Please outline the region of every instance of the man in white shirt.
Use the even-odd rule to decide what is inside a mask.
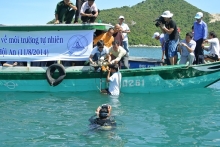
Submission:
[[[102,57],[103,59],[106,58],[109,52],[107,47],[104,46],[104,42],[101,40],[100,39],[97,43],[97,46],[93,49],[89,58],[91,64],[97,64],[96,61],[100,60]]]
[[[210,43],[210,44],[209,48],[205,49],[207,48],[203,48],[211,53],[207,54],[209,55],[205,55],[205,60],[208,61],[212,62],[217,61],[219,61],[219,54],[220,50],[219,41],[217,37],[217,36],[214,31],[210,31],[212,32],[209,32],[209,39],[205,40],[204,43]]]
[[[89,0],[86,2],[84,2],[81,8],[80,15],[81,15],[81,19],[83,23],[94,23],[96,18],[98,17],[99,11],[95,3],[93,2],[96,0]]]
[[[193,34],[190,32],[186,34],[185,38],[186,39],[182,41],[179,46],[179,51],[181,55],[181,58],[179,64],[186,64],[188,61],[190,66],[191,65],[192,65],[195,59],[194,51],[196,47],[196,42],[191,38],[193,38]]]
[[[155,32],[152,38],[160,41],[162,52],[162,58],[160,59],[164,60],[165,52],[165,45],[164,34],[160,34],[159,32]]]
[[[119,69],[118,64],[113,64],[109,65],[109,68],[107,76],[106,81],[109,82],[109,88],[107,89],[103,89],[102,88],[101,93],[106,93],[111,95],[115,95],[116,96],[120,94],[120,90],[121,78],[121,73],[117,70]],[[109,75],[112,74],[111,76]]]
[[[130,33],[130,29],[126,23],[124,23],[124,16],[119,16],[119,24],[122,28],[122,32],[124,37],[123,42],[123,46],[124,48],[127,52],[129,55],[129,50],[128,37],[128,33]]]

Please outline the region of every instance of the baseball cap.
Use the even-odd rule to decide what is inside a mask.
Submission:
[[[155,32],[152,38],[154,38],[160,36],[159,32]]]
[[[203,17],[203,13],[201,12],[197,12],[196,16],[194,17],[197,19],[201,19]]]
[[[122,16],[119,16],[119,19],[124,19],[124,16],[120,15]]]

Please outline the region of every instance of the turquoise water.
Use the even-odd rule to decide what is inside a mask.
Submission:
[[[130,56],[145,57],[152,58],[161,59],[162,55],[162,53],[161,48],[146,48],[142,47],[144,48],[130,48]]]
[[[6,147],[17,146],[22,147],[27,146],[76,147],[80,146],[97,147],[135,147],[144,146],[157,147],[180,146],[187,147],[191,146],[195,147],[200,146],[220,146],[220,84],[218,83],[209,88],[197,89],[187,89],[179,91],[173,91],[168,93],[146,94],[130,94],[122,93],[119,98],[115,98],[100,94],[98,91],[77,93],[21,93],[1,93],[0,104],[0,146]],[[106,103],[112,105],[112,113],[117,123],[117,129],[110,131],[104,131],[90,130],[88,126],[89,122],[88,119],[95,114],[95,109],[100,105]],[[155,54],[155,59],[158,51],[159,57],[161,52],[159,49],[135,49],[131,51],[131,55],[135,52],[140,52]]]

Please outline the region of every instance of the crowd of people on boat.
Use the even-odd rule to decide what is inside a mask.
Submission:
[[[128,56],[129,52],[128,41],[128,35],[126,34],[130,33],[130,30],[127,24],[123,23],[125,19],[124,16],[119,16],[118,20],[118,24],[116,24],[114,28],[109,28],[109,30],[108,31],[98,35],[94,37],[94,47],[93,51],[92,51],[89,59],[91,64],[95,64],[101,57],[106,56],[105,58],[112,64],[117,64],[121,62],[118,61],[123,61],[123,64],[122,64],[124,68],[128,68]],[[74,24],[78,23],[80,17],[83,24],[84,23],[94,23],[96,19],[100,12],[95,3],[95,0],[76,0],[76,6],[69,0],[63,0],[59,2],[58,2],[56,6],[55,13],[55,24],[61,24],[63,23],[68,24],[72,23],[74,16],[75,16]],[[64,61],[61,63],[65,66],[82,65],[84,65],[84,62],[74,61]],[[48,66],[52,63],[48,62],[41,61],[43,62],[33,62],[32,61],[31,66],[42,66],[40,67]],[[16,66],[20,65],[21,67],[21,64],[14,64],[18,62],[15,62],[12,64],[4,63],[3,66]],[[26,66],[26,63],[22,64]],[[121,64],[120,64],[120,68],[122,67]]]
[[[101,59],[99,58],[103,58],[109,61],[109,63],[113,64],[117,64],[121,65],[120,62],[121,60],[123,63],[123,67],[127,69],[128,67],[129,69],[128,62],[128,56],[129,52],[128,41],[128,35],[126,34],[130,33],[130,30],[127,24],[124,23],[124,16],[119,16],[118,21],[118,23],[113,27],[115,28],[109,28],[109,30],[108,31],[98,35],[94,37],[94,42],[93,40],[94,48],[89,59],[90,63],[95,64]],[[100,12],[95,3],[95,0],[76,0],[76,6],[69,0],[63,0],[58,3],[55,10],[55,24],[62,23],[70,24],[72,21],[75,13],[75,18],[74,23],[78,23],[78,20],[80,16],[81,18],[82,23],[94,23],[96,19]]]
[[[177,25],[173,19],[172,20],[173,14],[169,11],[164,11],[162,15],[161,16],[164,20],[165,21],[159,20],[161,19],[156,20],[158,24],[158,27],[160,27],[162,33],[160,34],[159,32],[155,32],[152,38],[156,38],[155,39],[160,41],[162,49],[162,59],[163,61],[165,56],[166,58],[166,64],[169,65],[173,65],[177,64],[178,55],[177,52],[179,52],[181,56],[180,59],[179,64],[186,64],[190,65],[197,64],[203,64],[207,62],[214,62],[219,61],[220,55],[220,48],[219,41],[215,32],[213,31],[208,32],[208,28],[207,24],[203,21],[203,13],[201,12],[196,13],[195,17],[194,17],[196,20],[193,24],[192,28],[192,32],[187,32],[185,36],[185,38],[186,39],[180,40],[179,33]],[[204,55],[204,50],[208,51],[209,53],[208,55]],[[209,48],[205,47],[206,43],[209,43]]]
[[[187,32],[183,40],[180,39],[180,28],[178,28],[176,22],[172,18],[174,14],[169,11],[164,11],[161,16],[157,23],[162,33],[156,32],[154,33],[153,38],[160,40],[161,45],[162,49],[162,61],[166,58],[165,63],[167,65],[173,65],[177,64],[178,58],[178,51],[181,56],[178,64],[203,64],[208,61],[209,62],[214,62],[219,60],[219,51],[220,53],[219,41],[214,31],[208,32],[208,28],[207,24],[203,20],[203,12],[198,12],[195,17],[196,21],[193,24],[192,28],[192,32]],[[128,33],[130,33],[130,30],[128,26],[124,21],[125,20],[124,16],[118,16],[119,23],[114,26],[114,28],[110,28],[107,32],[95,37],[94,40],[95,47],[100,40],[104,41],[104,46],[97,46],[92,53],[90,57],[90,62],[94,63],[93,59],[97,60],[97,56],[94,57],[94,52],[101,51],[101,48],[109,47],[109,50],[103,49],[106,54],[116,55],[116,58],[111,58],[118,63],[121,59],[123,62],[124,68],[128,68],[128,58],[129,54],[128,39]],[[76,0],[76,6],[69,0],[63,0],[57,4],[55,12],[56,19],[55,23],[61,23],[65,22],[67,25],[73,21],[67,19],[69,18],[73,19],[75,13],[75,18],[74,23],[78,23],[80,15],[82,23],[94,23],[96,19],[100,12],[95,3],[94,0]],[[205,43],[210,43],[209,48],[205,48]],[[204,55],[204,50],[211,52],[207,55]],[[111,43],[116,40],[116,47]],[[112,49],[117,48],[118,49],[117,53]],[[71,17],[68,17],[70,13],[71,13]],[[119,47],[117,47],[117,43],[119,43]],[[120,55],[118,52],[121,52]],[[71,12],[74,11],[74,13]]]
[[[219,61],[220,52],[219,41],[215,32],[213,31],[208,32],[208,28],[207,24],[203,20],[203,13],[199,12],[193,17],[197,20],[193,24],[192,28],[192,32],[186,32],[185,39],[181,40],[179,36],[180,30],[177,26],[176,22],[172,18],[174,14],[169,11],[164,11],[161,16],[162,19],[157,19],[158,26],[160,29],[161,33],[157,32],[156,31],[152,37],[160,41],[162,50],[162,55],[161,59],[165,60],[165,64],[169,65],[173,65],[177,64],[178,58],[178,51],[181,56],[178,64],[203,64],[206,62],[212,62]],[[122,61],[123,68],[129,68],[128,63],[129,50],[128,39],[128,33],[130,33],[130,29],[126,23],[124,16],[119,16],[117,24],[106,32],[94,37],[94,48],[90,56],[90,63],[95,64],[101,57],[105,56],[110,63],[114,63],[118,64]],[[62,0],[57,3],[55,11],[55,24],[59,24],[64,23],[68,24],[72,23],[73,19],[75,24],[79,22],[79,18],[81,18],[82,23],[94,23],[100,12],[94,0],[76,0],[75,5],[69,0]],[[27,63],[20,64],[19,62],[7,62],[2,64],[5,66],[21,66]],[[46,62],[33,62],[31,66],[48,66]],[[74,61],[63,61],[63,66],[69,66],[76,65]],[[210,53],[208,55],[204,55],[204,49]],[[209,42],[209,47],[207,48],[204,46]],[[84,63],[79,63],[78,61],[77,65],[84,65]]]

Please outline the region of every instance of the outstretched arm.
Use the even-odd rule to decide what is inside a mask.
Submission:
[[[14,64],[8,64],[7,62],[2,65],[5,67],[12,67],[17,66],[17,62],[12,63]]]
[[[64,3],[67,5],[71,8],[75,10],[77,10],[77,7],[75,6],[69,1],[64,0]]]
[[[59,24],[58,14],[55,14],[55,22],[53,23],[58,24]]]
[[[110,115],[112,107],[109,105],[108,104],[108,109],[109,115]]]
[[[70,3],[67,5],[73,9],[73,10],[77,10],[77,7],[73,5]]]
[[[111,74],[110,69],[108,69],[108,72],[106,80],[108,83],[110,80],[110,72]]]
[[[99,112],[101,108],[100,106],[96,109],[95,113],[98,115],[99,115]]]
[[[92,57],[93,59],[93,55],[90,55],[89,60],[91,64],[95,64],[95,62],[93,62]]]
[[[194,50],[196,46],[197,45],[193,45],[192,47],[187,46],[187,44],[183,43],[181,43],[181,45],[186,47],[186,48],[190,53],[193,52],[194,52]]]
[[[111,61],[111,55],[109,54],[108,53],[107,57],[109,64]]]

